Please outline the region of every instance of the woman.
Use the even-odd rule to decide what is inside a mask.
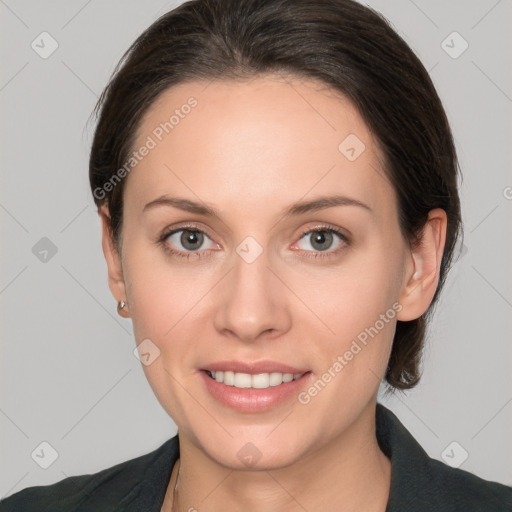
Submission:
[[[373,11],[350,0],[192,0],[161,17],[131,46],[98,102],[99,117],[90,157],[90,184],[102,223],[102,241],[109,274],[109,285],[121,316],[132,319],[140,359],[155,395],[178,427],[179,434],[151,453],[94,474],[68,478],[51,486],[27,488],[2,502],[2,510],[253,511],[393,511],[511,510],[512,489],[431,460],[393,414],[375,400],[382,379],[393,389],[411,389],[419,380],[419,364],[427,321],[445,280],[461,230],[455,147],[445,113],[427,72],[403,40]]]

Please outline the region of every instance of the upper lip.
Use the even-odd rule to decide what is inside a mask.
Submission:
[[[260,361],[254,362],[232,361],[220,361],[212,363],[206,364],[202,370],[225,371],[232,371],[238,373],[256,374],[267,373],[272,373],[276,372],[281,373],[302,374],[308,372],[309,370],[294,367],[273,361]]]

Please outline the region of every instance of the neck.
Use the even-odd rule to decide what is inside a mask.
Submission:
[[[186,512],[196,510],[215,512],[242,509],[247,512],[255,512],[263,510],[267,512],[301,512],[305,510],[353,512],[363,510],[370,512],[384,512],[388,501],[391,476],[391,463],[379,448],[375,432],[375,403],[370,403],[368,407],[346,431],[293,464],[274,470],[253,471],[247,470],[233,470],[220,465],[206,455],[185,436],[180,436],[180,458],[173,470],[162,509],[163,512]],[[178,467],[180,475],[177,483]]]

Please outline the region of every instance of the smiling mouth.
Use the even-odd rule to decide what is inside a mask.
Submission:
[[[289,373],[282,373],[278,372],[266,373],[252,374],[229,371],[224,371],[204,370],[207,375],[212,379],[220,383],[237,388],[252,389],[266,389],[270,387],[274,387],[291,382],[300,378],[308,372],[295,374]]]

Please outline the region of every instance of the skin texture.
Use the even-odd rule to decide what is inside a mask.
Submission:
[[[132,318],[137,344],[148,337],[161,353],[144,371],[158,400],[179,427],[181,472],[174,506],[172,493],[177,473],[175,465],[163,510],[246,511],[360,510],[384,512],[389,493],[391,463],[380,450],[375,437],[375,410],[378,387],[385,374],[397,320],[411,320],[426,312],[435,292],[445,240],[446,214],[442,209],[431,210],[420,245],[412,249],[400,233],[395,192],[384,172],[381,153],[360,115],[346,98],[316,81],[267,75],[244,81],[191,82],[170,88],[154,103],[142,121],[134,148],[140,147],[159,125],[193,96],[198,103],[129,173],[125,187],[122,250],[119,256],[110,237],[108,208],[102,207],[103,249],[108,267],[109,285],[115,299],[128,302],[122,315]],[[396,302],[402,308],[326,386],[305,405],[295,397],[276,408],[258,413],[240,412],[220,404],[208,392],[197,370],[219,360],[261,361],[271,360],[310,370],[306,390],[349,348],[357,335],[376,322]],[[199,251],[188,250],[190,260],[170,255],[155,241],[168,229],[190,223],[207,234]],[[287,218],[282,214],[292,203],[337,194],[363,201],[372,211],[354,205],[338,206]],[[145,204],[165,194],[211,205],[220,217],[210,217],[162,205],[143,212]],[[302,233],[326,224],[339,228],[349,239],[348,243],[337,237],[315,246],[314,235]],[[337,147],[351,133],[365,144],[365,150],[352,162]],[[252,236],[264,251],[249,264],[235,250],[247,236]],[[250,441],[262,456],[254,466],[248,467],[236,453]],[[186,255],[179,233],[163,243]]]

